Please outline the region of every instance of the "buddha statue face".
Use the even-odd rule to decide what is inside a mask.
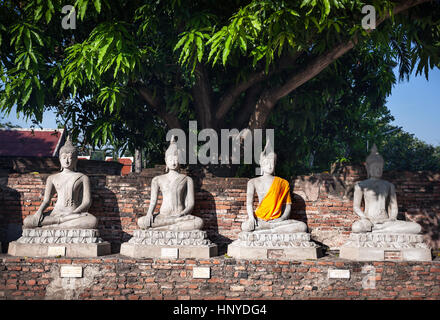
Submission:
[[[370,178],[380,178],[382,177],[383,169],[383,165],[382,165],[379,163],[373,163],[367,166],[367,172]]]
[[[373,147],[370,154],[367,158],[366,161],[366,167],[367,173],[369,178],[381,178],[383,171],[384,164],[384,160],[378,151],[376,145],[373,145]]]
[[[170,154],[172,155],[168,155],[165,159],[166,165],[168,170],[177,170],[179,166],[178,157],[178,155],[176,154]]]
[[[263,158],[260,165],[262,173],[263,174],[267,174],[271,175],[274,173],[276,161],[276,157],[274,153],[268,155]]]
[[[59,155],[60,153],[59,158],[61,166],[62,169],[66,169],[75,170],[78,158],[78,154],[77,150],[72,144],[69,137],[68,136],[66,142],[63,147],[60,148]]]
[[[70,152],[66,152],[61,154],[59,159],[60,161],[61,166],[64,170],[64,168],[72,170],[76,167],[77,159],[77,155],[76,157],[75,153]]]
[[[177,170],[179,167],[179,152],[176,141],[175,140],[175,136],[171,136],[170,144],[168,148],[165,153],[165,161],[167,169],[167,171],[172,170]]]

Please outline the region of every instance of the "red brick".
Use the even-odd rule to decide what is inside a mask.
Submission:
[[[27,283],[26,284],[30,285],[31,286],[37,285],[35,284],[37,283],[36,280],[29,280],[25,282]]]

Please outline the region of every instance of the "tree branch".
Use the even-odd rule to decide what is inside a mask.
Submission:
[[[267,74],[263,71],[259,71],[250,75],[248,79],[234,86],[231,86],[221,98],[215,116],[217,120],[221,120],[231,108],[234,102],[237,98],[239,96],[249,88],[255,84],[269,77],[269,74]]]
[[[258,83],[253,86],[247,90],[243,105],[236,119],[233,124],[233,128],[241,128],[246,125],[246,121],[248,120],[254,109],[260,93],[262,88],[262,83]]]
[[[157,113],[166,123],[169,129],[177,128],[181,128],[180,122],[177,117],[173,114],[165,111],[166,107],[164,101],[161,101],[162,99],[155,97],[151,91],[143,85],[139,84],[137,86],[140,94],[142,97]]]
[[[284,69],[292,66],[294,62],[299,56],[303,52],[297,52],[295,55],[286,57],[288,56],[283,57],[276,67],[271,71],[267,73],[263,71],[257,71],[251,74],[248,78],[237,85],[231,86],[221,98],[215,115],[217,121],[223,119],[234,103],[237,98],[244,92],[256,84],[261,82],[269,78],[273,75],[279,72]]]
[[[306,82],[318,75],[323,70],[341,56],[353,48],[358,43],[358,39],[356,36],[347,42],[337,44],[337,45],[319,56],[316,57],[309,62],[300,70],[291,76],[289,80],[282,86],[263,93],[262,97],[258,101],[255,108],[255,112],[251,116],[249,123],[249,129],[263,128],[272,109],[278,101]],[[406,0],[398,3],[393,10],[393,14],[395,15],[412,7],[432,0]],[[390,17],[388,11],[385,15],[376,21],[376,27]],[[371,32],[372,30],[367,31]]]
[[[203,128],[213,128],[214,126],[212,116],[211,87],[208,75],[206,70],[203,65],[198,63],[195,69],[195,76],[196,80],[192,90],[196,112],[199,122]]]

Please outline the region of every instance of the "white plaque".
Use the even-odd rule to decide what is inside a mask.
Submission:
[[[66,254],[66,247],[58,246],[49,246],[48,249],[47,255],[50,256],[65,256]]]
[[[210,267],[193,267],[193,278],[209,279],[210,277]]]
[[[83,270],[82,266],[61,266],[61,277],[64,278],[81,278],[83,275]]]
[[[179,254],[178,248],[162,248],[161,251],[161,256],[162,258],[166,258],[177,259]]]
[[[341,279],[350,279],[350,270],[336,269],[329,269],[328,272],[328,278]]]

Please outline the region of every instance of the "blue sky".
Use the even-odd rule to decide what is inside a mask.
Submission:
[[[430,70],[428,82],[423,75],[416,76],[412,75],[408,81],[397,83],[392,90],[392,94],[388,99],[387,105],[395,119],[393,124],[401,127],[406,131],[413,134],[418,138],[426,142],[440,147],[440,132],[439,127],[440,123],[440,69]]]
[[[426,142],[440,147],[440,132],[439,128],[440,116],[440,69],[433,69],[429,75],[429,81],[427,81],[423,75],[416,76],[412,75],[408,81],[404,81],[396,84],[393,89],[391,95],[388,99],[387,105],[395,119],[393,125],[400,126],[406,131],[413,134],[418,138]],[[55,116],[51,111],[44,114],[42,128],[56,128]],[[10,121],[23,127],[28,127],[32,124],[31,121],[26,122],[23,118],[18,119],[14,109],[10,115],[3,120]]]

